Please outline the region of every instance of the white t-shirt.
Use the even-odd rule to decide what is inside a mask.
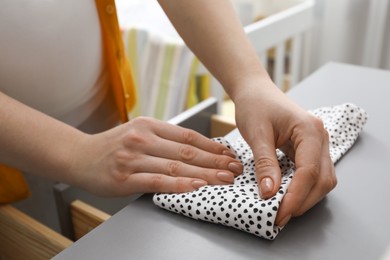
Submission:
[[[45,0],[2,0],[0,10],[0,91],[34,108],[74,126],[78,126],[87,120],[103,101],[107,92],[107,77],[103,62],[103,56],[100,24],[94,0]]]

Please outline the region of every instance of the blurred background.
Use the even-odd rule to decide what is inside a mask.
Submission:
[[[262,22],[260,35],[251,41],[256,45],[261,45],[258,50],[264,65],[279,87],[285,92],[289,89],[323,65],[328,62],[340,62],[390,70],[390,7],[389,0],[235,0],[231,0],[244,27],[252,27],[258,21]],[[130,40],[134,42],[143,42],[132,53],[138,53],[137,65],[131,55],[129,57],[132,62],[133,68],[140,68],[134,73],[145,74],[139,76],[138,86],[141,94],[146,89],[152,91],[150,85],[145,78],[146,72],[141,71],[147,61],[145,57],[145,43],[152,39],[155,45],[176,45],[181,46],[181,40],[161,9],[156,0],[116,0],[118,11],[119,20],[124,32],[125,41],[129,42],[130,36],[128,36],[130,30],[136,30],[137,40]],[[179,104],[174,104],[177,109],[168,113],[157,113],[155,106],[150,107],[150,93],[144,93],[148,98],[148,103],[142,106],[142,96],[140,100],[141,106],[135,116],[144,114],[166,120],[203,100],[209,96],[217,96],[221,102],[220,111],[227,116],[234,117],[234,106],[228,97],[224,96],[216,81],[198,77],[204,74],[201,66],[195,69],[191,59],[187,59],[186,63],[180,66],[187,69],[187,73],[181,72],[171,76],[184,84],[189,84],[188,93],[181,93],[181,99],[185,99]],[[300,57],[296,63],[297,69],[292,68],[292,38],[296,36],[291,33],[288,39],[289,30],[299,32],[302,37],[296,45]],[[286,35],[283,51],[272,45],[263,46],[262,42],[272,37],[277,38],[281,35]],[[278,26],[272,26],[273,22],[282,24],[284,19],[289,23]],[[149,63],[157,64],[155,57],[150,57]],[[293,12],[296,20],[287,20]],[[283,60],[283,65],[277,65],[277,59]],[[291,71],[298,71],[296,76],[291,75]],[[151,103],[158,103],[158,94],[156,94],[155,101]],[[265,32],[268,26],[273,32]],[[310,23],[303,26],[296,23]],[[165,104],[173,104],[169,99]],[[300,25],[302,29],[293,29]],[[283,54],[283,58],[276,57]],[[274,73],[284,74],[278,76]],[[189,83],[184,83],[187,78]],[[305,17],[299,20],[299,16]],[[249,30],[258,30],[254,28]]]

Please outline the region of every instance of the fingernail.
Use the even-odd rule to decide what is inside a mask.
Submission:
[[[226,182],[233,183],[234,179],[234,178],[233,174],[226,172],[217,172],[217,177],[222,181]]]
[[[282,227],[286,225],[289,221],[291,219],[291,215],[289,215],[287,216],[280,221],[279,226]]]
[[[194,180],[193,182],[192,180],[192,184],[191,182],[193,188],[197,189],[206,185],[207,185],[207,182],[205,181],[198,180]]]
[[[262,179],[260,183],[260,194],[263,199],[263,196],[267,196],[268,193],[272,192],[273,186],[273,182],[271,178],[267,177],[266,177]]]
[[[233,171],[234,173],[241,174],[243,170],[243,167],[241,163],[235,162],[230,162],[228,165],[229,170]]]
[[[222,154],[233,158],[236,158],[236,156],[232,151],[228,150],[223,150]]]

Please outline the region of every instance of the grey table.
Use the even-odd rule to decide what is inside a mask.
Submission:
[[[309,77],[288,93],[291,98],[307,109],[350,102],[360,106],[368,112],[369,119],[360,137],[354,146],[341,160],[336,166],[338,185],[326,198],[303,216],[291,220],[274,241],[268,241],[232,228],[194,220],[163,210],[153,204],[150,195],[145,195],[127,206],[103,224],[57,256],[56,259],[275,259],[379,259],[384,255],[390,243],[390,170],[390,125],[389,121],[390,105],[390,72],[336,63],[329,63]],[[227,137],[234,139],[239,133],[235,131]]]

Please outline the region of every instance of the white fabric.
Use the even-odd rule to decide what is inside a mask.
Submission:
[[[106,93],[107,78],[104,73],[100,24],[94,1],[90,0],[43,1],[39,0],[27,0],[23,1],[5,0],[1,1],[0,14],[0,91],[32,107],[72,125],[77,126],[87,118],[97,107],[103,99]]]
[[[294,163],[285,156],[281,151],[277,150],[277,155],[282,174],[282,182],[279,190],[274,197],[264,200],[259,197],[253,155],[247,143],[241,137],[232,145],[220,137],[217,141],[225,145],[233,151],[244,166],[243,174],[235,178],[234,185],[225,185],[206,186],[192,192],[180,194],[156,194],[153,199],[156,205],[168,210],[196,219],[225,225],[271,240],[275,239],[282,228],[275,225],[275,220],[279,206],[287,190],[295,171]],[[312,111],[315,115],[322,119],[325,127],[328,131],[330,136],[330,152],[331,158],[334,163],[340,159],[353,145],[367,119],[367,115],[364,110],[352,104],[344,104],[333,107],[324,107]]]

